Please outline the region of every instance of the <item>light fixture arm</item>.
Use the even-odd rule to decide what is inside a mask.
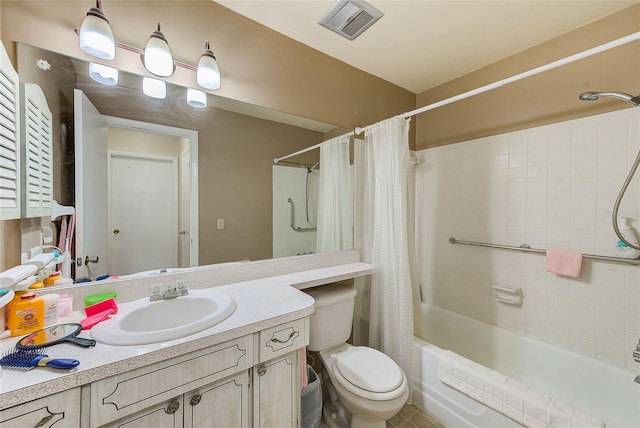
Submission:
[[[160,22],[158,22],[157,25],[157,30],[152,33],[150,37],[154,37],[159,39],[168,44],[168,42],[166,38],[162,32],[161,33]]]
[[[109,21],[103,11],[102,6],[102,1],[100,0],[96,0],[96,7],[92,7],[87,13],[87,16],[95,16],[104,20],[108,23],[109,23]]]
[[[210,48],[210,44],[208,40],[206,40],[205,43],[204,49],[202,55],[210,56],[211,57],[215,60],[216,60],[216,58],[214,54]]]
[[[143,49],[139,48],[116,41],[115,44],[117,48],[140,55],[144,53]],[[191,71],[196,71],[196,66],[186,63],[174,59],[174,66],[182,68]]]

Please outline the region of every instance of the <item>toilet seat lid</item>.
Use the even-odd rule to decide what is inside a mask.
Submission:
[[[375,393],[385,393],[397,390],[402,385],[404,378],[402,371],[394,361],[382,352],[366,347],[352,347],[335,355],[335,367],[343,378],[354,386],[363,390]]]

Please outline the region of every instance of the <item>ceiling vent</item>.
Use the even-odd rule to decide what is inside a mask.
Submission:
[[[324,27],[352,41],[383,16],[383,13],[371,5],[361,0],[337,0],[334,4],[321,18],[318,23]]]

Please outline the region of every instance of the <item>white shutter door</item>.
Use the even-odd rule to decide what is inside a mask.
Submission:
[[[3,46],[0,41],[0,220],[16,219],[21,217],[20,174],[19,168],[20,164],[19,148],[20,142],[19,135],[20,131],[19,116],[19,98],[18,94],[19,84],[18,74],[14,69]]]
[[[41,88],[35,84],[27,83],[22,85],[22,103],[24,111],[23,120],[23,177],[25,185],[23,207],[24,211],[23,216],[27,218],[47,216],[51,215],[53,192],[52,164],[53,160],[52,151],[52,116]]]

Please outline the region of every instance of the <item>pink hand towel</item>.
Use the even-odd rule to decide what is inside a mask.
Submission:
[[[559,275],[577,278],[580,274],[582,259],[582,253],[569,251],[555,250],[547,250],[546,255],[546,270],[549,272],[555,273]]]

